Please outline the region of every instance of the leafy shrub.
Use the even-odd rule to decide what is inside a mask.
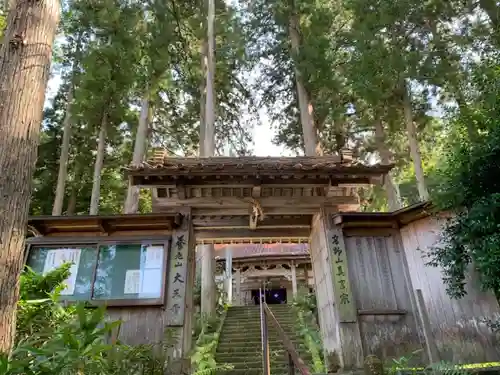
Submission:
[[[63,281],[69,276],[69,265],[65,265],[43,276],[27,268],[21,277],[20,298],[18,309],[17,330],[14,348],[10,356],[0,353],[0,375],[116,375],[125,373],[129,375],[163,375],[167,369],[166,357],[161,354],[166,352],[167,341],[159,351],[156,344],[131,347],[118,342],[110,343],[111,334],[119,327],[120,322],[109,322],[105,320],[105,308],[88,308],[82,303],[66,306],[59,301],[60,292],[65,288]]]
[[[447,292],[451,297],[459,298],[465,295],[465,282],[467,273],[471,266],[477,271],[481,287],[494,293],[499,299],[500,293],[500,205],[500,165],[498,161],[500,157],[500,72],[497,59],[483,62],[474,68],[472,98],[466,107],[461,109],[460,114],[455,117],[443,161],[438,171],[442,179],[432,202],[440,209],[451,211],[455,215],[445,225],[440,244],[431,249],[429,264],[443,268],[444,281],[447,287]]]
[[[317,310],[316,297],[314,293],[310,293],[306,288],[299,288],[298,292],[293,302],[293,306],[296,318],[296,327],[299,333],[304,340],[307,350],[312,355],[314,371],[319,373],[324,371],[325,368],[323,356],[323,348],[317,320]]]

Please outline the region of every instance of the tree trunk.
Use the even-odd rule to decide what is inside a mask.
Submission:
[[[206,78],[207,71],[208,49],[208,41],[205,37],[201,46],[201,57],[202,77],[200,85],[200,131],[199,156],[206,156],[205,148],[205,144],[206,122],[206,90],[207,76]]]
[[[71,186],[71,192],[69,197],[68,202],[66,213],[67,216],[71,216],[75,214],[79,189],[79,186],[83,185],[82,179],[82,175],[80,171],[82,170],[81,165],[77,164],[77,160],[75,160],[75,168],[74,177]]]
[[[78,190],[75,183],[75,185],[73,185],[71,189],[71,193],[69,197],[68,202],[66,213],[67,216],[72,216],[75,214],[77,201],[78,191]]]
[[[143,162],[145,157],[148,131],[149,103],[149,99],[148,94],[144,94],[142,101],[138,127],[135,139],[135,141],[132,162],[133,165],[138,165]],[[124,214],[136,213],[138,211],[139,201],[139,188],[136,186],[132,186],[130,182],[129,183],[124,208]]]
[[[71,134],[71,108],[74,92],[75,91],[72,85],[69,90],[63,129],[63,137],[61,150],[61,154],[59,160],[59,167],[56,191],[52,213],[53,216],[61,216],[63,208],[67,175],[69,153]]]
[[[0,49],[0,211],[0,352],[10,353],[15,335],[15,317],[19,291],[19,280],[24,254],[24,243],[31,192],[31,181],[35,167],[44,100],[52,55],[52,47],[60,13],[58,0],[34,1],[13,1],[8,17],[7,28]]]
[[[321,154],[321,148],[318,141],[317,131],[314,120],[313,106],[306,90],[299,70],[295,62],[295,77],[296,83],[301,125],[302,125],[305,150],[305,154],[308,156],[313,156]],[[289,22],[289,31],[292,48],[292,52],[296,57],[299,55],[300,41],[298,17],[294,14],[291,14]]]
[[[387,148],[385,133],[382,121],[378,120],[375,123],[375,133],[377,149],[381,160],[381,164],[386,165],[390,164],[391,160],[391,153],[388,147]],[[389,211],[395,211],[401,208],[401,201],[400,196],[399,189],[392,176],[391,172],[389,172],[386,177],[384,184],[385,191],[387,195]]]
[[[101,126],[99,134],[98,145],[95,164],[94,169],[93,184],[91,198],[90,207],[89,211],[90,215],[98,215],[99,207],[100,196],[101,174],[102,169],[104,160],[106,141],[107,113],[105,111],[102,118]]]
[[[207,37],[208,41],[207,66],[206,101],[205,112],[205,131],[203,156],[214,156],[215,150],[215,34],[214,30],[215,16],[215,0],[208,0],[208,10],[207,25],[208,32]]]
[[[215,150],[215,73],[215,34],[214,30],[215,16],[215,0],[208,0],[207,33],[207,56],[206,65],[207,71],[206,88],[205,121],[205,129],[204,138],[200,138],[200,143],[203,143],[203,147],[199,146],[203,151],[202,157],[214,156]],[[216,286],[213,277],[215,269],[214,245],[199,245],[199,252],[203,254],[202,267],[201,292],[202,296],[201,307],[201,313],[210,316],[214,316],[216,308]]]
[[[420,200],[425,201],[429,200],[429,195],[426,184],[423,169],[422,162],[415,124],[413,119],[411,95],[405,81],[402,88],[403,98],[403,106],[408,138],[409,141],[410,153],[414,166]]]

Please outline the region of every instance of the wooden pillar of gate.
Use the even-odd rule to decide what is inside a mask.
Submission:
[[[196,245],[192,222],[191,209],[182,212],[183,216],[182,226],[173,232],[168,262],[166,305],[167,314],[166,335],[165,339],[169,341],[169,371],[173,374],[191,374],[191,361],[188,355],[192,348],[192,326],[194,309],[193,294],[196,261],[195,250]]]
[[[349,258],[345,248],[343,232],[341,228],[334,225],[332,220],[333,210],[323,209],[314,216],[311,234],[310,246],[311,260],[314,276],[316,294],[320,328],[325,354],[326,363],[330,372],[335,372],[340,368],[348,370],[363,367],[363,352],[356,307],[354,297],[351,290],[349,277],[348,264]]]

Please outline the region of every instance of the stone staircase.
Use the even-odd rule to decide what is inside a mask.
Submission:
[[[229,308],[221,333],[215,357],[218,366],[225,364],[233,366],[231,370],[219,371],[227,375],[262,375],[262,355],[260,317],[260,306],[239,306]],[[294,316],[290,305],[284,304],[280,305],[268,305],[288,336],[292,341],[301,358],[309,367],[312,362],[312,358],[305,348],[302,339],[296,332],[296,328],[294,324]],[[274,326],[269,322],[268,334],[269,338],[271,370],[271,375],[288,375],[288,356]]]

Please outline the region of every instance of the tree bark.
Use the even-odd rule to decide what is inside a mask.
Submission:
[[[149,104],[149,95],[145,93],[142,101],[138,127],[135,139],[135,141],[132,162],[133,165],[138,165],[144,161],[146,150],[148,130]],[[136,213],[138,211],[139,201],[139,196],[140,192],[138,186],[133,186],[130,182],[127,190],[127,194],[124,206],[124,214]]]
[[[7,28],[0,49],[0,211],[0,352],[10,353],[15,335],[16,310],[19,291],[19,276],[21,271],[24,251],[24,243],[31,192],[31,182],[35,167],[40,125],[52,54],[52,47],[60,13],[59,2],[53,0],[31,1],[13,1],[8,17]]]
[[[68,202],[66,213],[67,216],[71,216],[75,214],[79,189],[79,185],[80,186],[84,184],[82,180],[83,174],[81,173],[82,167],[78,164],[76,159],[75,162],[75,168],[74,177],[71,186],[71,192],[69,197]]]
[[[107,125],[107,114],[105,111],[102,118],[102,120],[99,134],[98,145],[94,170],[93,183],[90,206],[89,213],[91,215],[98,215],[99,207],[100,195],[101,175],[104,159],[106,141]]]
[[[425,180],[422,163],[421,155],[417,137],[416,127],[413,118],[411,97],[406,82],[404,82],[402,87],[404,116],[406,125],[411,157],[414,165],[415,173],[420,200],[425,201],[429,200],[429,195]]]
[[[377,149],[381,160],[381,164],[386,165],[390,164],[391,160],[391,153],[386,143],[385,133],[382,121],[378,120],[375,123],[375,133]],[[400,196],[399,189],[392,176],[391,172],[389,172],[386,177],[384,184],[384,188],[387,196],[388,204],[389,211],[395,211],[401,208],[401,201]]]
[[[208,41],[205,37],[201,46],[201,58],[202,78],[200,84],[200,134],[199,155],[202,156],[206,155],[205,149],[205,145],[206,121],[206,90],[207,76],[206,78],[207,71],[208,49]]]
[[[301,124],[303,132],[305,152],[307,156],[321,155],[321,147],[318,141],[317,131],[314,120],[314,115],[313,106],[305,87],[299,70],[297,66],[297,62],[295,62],[295,76],[300,117]],[[300,42],[299,25],[298,18],[295,14],[291,14],[289,22],[289,31],[292,49],[292,53],[297,57],[299,54]]]
[[[206,81],[205,130],[204,137],[200,139],[200,148],[203,152],[200,156],[205,157],[214,156],[215,150],[215,51],[215,33],[214,29],[215,17],[215,0],[208,0],[207,25],[207,38]],[[210,316],[214,316],[216,308],[216,286],[213,277],[215,269],[214,245],[201,245],[198,250],[203,254],[202,267],[201,294],[202,292],[201,311],[203,315]]]
[[[72,216],[75,214],[77,201],[78,191],[76,185],[73,185],[71,189],[71,193],[69,197],[68,202],[66,213],[67,216]]]
[[[74,92],[73,86],[71,85],[68,95],[68,100],[66,106],[66,110],[63,128],[63,137],[61,150],[61,154],[59,160],[59,167],[56,191],[52,213],[53,216],[61,216],[64,202],[68,165],[69,153],[71,134],[71,108]]]
[[[205,118],[205,136],[203,140],[204,142],[204,156],[213,156],[215,152],[215,30],[214,32],[215,24],[215,0],[208,0],[207,34],[208,46],[207,60],[206,67],[207,65],[206,95]]]

